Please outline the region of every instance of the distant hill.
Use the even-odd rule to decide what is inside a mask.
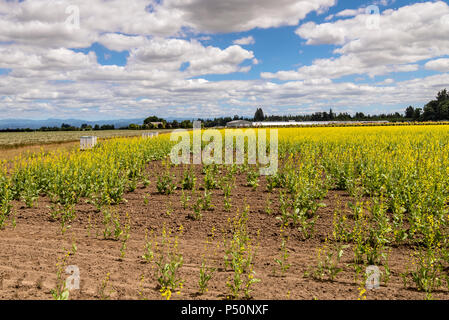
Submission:
[[[136,118],[134,119],[128,119],[106,120],[91,121],[76,119],[53,119],[41,120],[19,119],[0,119],[0,129],[22,129],[27,128],[34,129],[38,129],[42,127],[60,127],[64,123],[68,124],[72,126],[79,127],[83,124],[91,125],[93,126],[97,124],[101,126],[102,125],[114,125],[115,128],[126,127],[131,123],[138,124],[142,124],[145,118]],[[170,121],[174,120],[183,120],[185,119],[169,118],[165,119]]]

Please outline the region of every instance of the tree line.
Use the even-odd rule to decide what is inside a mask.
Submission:
[[[196,119],[201,122],[203,127],[224,127],[229,122],[235,120],[258,121],[361,121],[388,121],[392,122],[405,121],[438,121],[449,120],[449,92],[445,89],[438,92],[436,98],[427,103],[423,108],[408,106],[403,114],[398,112],[386,114],[371,115],[361,112],[357,112],[353,115],[346,113],[334,113],[332,109],[327,112],[316,112],[312,114],[302,115],[265,115],[261,107],[257,109],[253,117],[243,117],[236,115],[233,117],[222,117],[211,119]],[[150,116],[145,119],[142,124],[130,124],[126,127],[122,127],[117,129],[139,130],[156,129],[162,129],[193,128],[193,120],[174,121],[168,121],[162,118],[155,116]],[[64,123],[59,127],[42,127],[38,129],[6,129],[0,130],[0,132],[17,132],[48,131],[79,131],[102,130],[112,130],[116,129],[114,125],[91,125],[83,124],[79,127],[72,126],[69,124]]]
[[[423,109],[410,106],[406,109],[405,114],[405,119],[411,119],[415,121],[434,121],[449,120],[449,95],[446,89],[439,91],[435,99],[430,101],[425,105]]]

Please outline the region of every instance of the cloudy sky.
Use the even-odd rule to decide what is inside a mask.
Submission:
[[[52,118],[105,119],[138,118],[150,115],[184,118],[242,115],[253,115],[258,106],[269,114],[302,114],[331,109],[338,112],[361,112],[370,113],[403,111],[409,104],[420,107],[436,95],[437,91],[449,86],[449,5],[447,1],[359,0],[80,0],[39,0],[15,1],[0,0],[0,119],[13,118],[43,119]]]

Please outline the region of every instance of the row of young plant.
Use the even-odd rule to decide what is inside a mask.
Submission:
[[[335,211],[332,235],[318,251],[317,266],[307,271],[305,275],[318,280],[328,279],[333,281],[343,269],[343,265],[340,260],[349,243],[353,248],[353,263],[347,265],[354,268],[357,276],[363,275],[361,285],[366,279],[363,273],[367,265],[377,265],[382,266],[384,271],[382,278],[386,286],[392,274],[388,262],[390,247],[394,241],[392,236],[394,227],[387,213],[384,198],[380,197],[370,201],[358,201],[354,204],[350,204],[351,213],[347,214],[340,210]],[[253,261],[254,253],[246,229],[246,223],[248,219],[248,207],[242,213],[233,219],[232,238],[223,240],[226,248],[225,261],[226,267],[231,267],[233,271],[233,276],[227,283],[230,290],[229,297],[250,297],[248,289],[257,281],[247,264]],[[162,235],[162,243],[165,253],[160,255],[158,260],[154,260],[158,245],[153,233],[145,238],[145,252],[142,257],[147,263],[154,262],[156,275],[163,297],[170,299],[172,292],[179,292],[182,287],[182,281],[178,272],[183,263],[182,255],[177,250],[177,238],[173,241],[170,237],[171,232],[165,232],[165,226]],[[431,298],[431,293],[445,282],[448,283],[448,278],[444,271],[444,265],[434,257],[435,251],[425,251],[416,246],[412,260],[416,266],[415,270],[407,271],[401,274],[406,285],[409,278],[413,281],[418,289],[426,292],[426,297]],[[121,235],[125,234],[121,251],[123,258],[129,233],[123,233],[123,229],[128,229],[121,226],[120,219],[116,213],[111,214],[110,209],[103,209],[104,237],[119,240]],[[284,274],[289,268],[287,244],[288,238],[285,228],[291,229],[296,226],[294,217],[284,218],[282,212],[282,200],[279,219],[282,223],[281,232],[280,257],[274,260],[279,266],[280,273]],[[199,281],[200,293],[204,293],[207,289],[207,284],[214,274],[217,268],[208,263],[210,257],[204,257],[200,269]],[[185,170],[180,182],[185,190],[195,190],[196,178],[193,170]],[[207,172],[220,171],[219,166],[211,166],[204,169],[205,181],[216,175],[206,178]],[[364,291],[364,284],[360,288],[362,298]],[[285,176],[287,171],[280,172],[279,176]],[[288,193],[280,191],[281,198]],[[226,180],[226,174],[221,180]],[[213,236],[208,244],[213,242]],[[143,289],[138,291],[143,295]],[[242,289],[243,295],[239,293]]]
[[[12,213],[11,204],[12,200],[23,201],[27,207],[33,207],[40,196],[48,196],[52,202],[51,209],[51,215],[53,219],[60,221],[63,233],[76,215],[74,207],[81,199],[86,200],[95,205],[98,210],[107,205],[120,203],[123,199],[125,193],[134,191],[139,184],[148,185],[149,181],[146,171],[148,162],[165,158],[170,154],[171,149],[176,142],[170,140],[170,135],[161,135],[154,139],[131,138],[116,138],[99,144],[89,151],[82,151],[76,150],[69,152],[65,151],[43,152],[19,157],[8,163],[4,162],[0,164],[0,229],[4,226],[5,222]],[[158,188],[162,188],[164,193],[169,193],[173,185],[169,185],[169,181],[158,181]],[[207,144],[203,140],[202,147]],[[246,141],[245,150],[248,150]]]
[[[363,265],[385,263],[388,250],[392,246],[411,245],[416,253],[412,260],[417,262],[415,269],[402,275],[406,284],[412,279],[418,289],[425,291],[429,297],[432,291],[441,286],[447,274],[448,253],[447,232],[448,227],[449,167],[449,135],[443,126],[428,127],[280,129],[279,155],[282,165],[276,175],[267,177],[267,191],[279,192],[280,206],[279,219],[283,227],[299,229],[306,239],[313,234],[317,208],[322,205],[321,201],[329,189],[345,190],[358,200],[351,207],[353,213],[349,218],[343,215],[337,217],[335,222],[338,227],[329,243],[340,245],[351,244],[354,251],[354,269],[361,270]],[[146,161],[159,158],[146,148],[147,152],[138,152],[141,141],[135,140],[133,149],[124,143],[108,144],[109,152],[98,152],[98,157],[86,156],[85,160],[95,165],[88,166],[82,161],[83,155],[75,155],[73,160],[66,154],[50,157],[37,157],[28,159],[8,176],[5,168],[0,176],[1,207],[4,218],[11,214],[10,199],[21,199],[32,204],[34,200],[40,193],[49,195],[62,212],[55,215],[72,217],[73,204],[83,196],[89,196],[98,207],[119,202],[125,189],[132,190],[140,182],[148,183],[142,174]],[[222,179],[218,173],[223,167],[213,165],[204,167],[204,192],[200,195],[195,186],[196,178],[191,171],[185,171],[181,182],[183,201],[185,206],[192,201],[192,218],[201,219],[203,211],[211,209],[210,190],[217,188],[223,189],[225,207],[230,209],[232,187],[237,173],[246,173],[248,185],[257,189],[260,178],[257,171],[246,165],[230,167]],[[166,172],[158,177],[157,188],[160,193],[170,194],[177,186],[168,163]],[[340,257],[341,247],[336,247],[334,257]],[[74,187],[69,181],[78,181],[86,181]],[[365,203],[366,196],[372,199],[369,204]],[[166,142],[166,153],[170,144]],[[190,196],[185,190],[192,190]]]
[[[256,277],[254,269],[254,262],[259,244],[258,234],[252,237],[248,231],[249,205],[240,212],[238,209],[236,214],[229,222],[228,228],[221,230],[222,242],[217,241],[216,229],[212,228],[204,244],[202,251],[197,281],[197,294],[201,295],[209,291],[210,281],[215,278],[219,266],[229,275],[226,284],[227,291],[226,298],[231,299],[252,298],[253,286],[261,280]],[[175,295],[181,295],[185,282],[180,272],[184,262],[184,256],[179,246],[179,241],[185,229],[182,225],[175,229],[167,227],[165,222],[160,233],[146,229],[142,254],[140,258],[141,262],[148,265],[147,271],[141,275],[138,296],[142,299],[146,299],[145,284],[149,281],[155,281],[161,298],[169,300]],[[93,226],[90,218],[88,226],[88,237],[92,236],[92,228],[95,228],[95,237],[101,237],[106,240],[121,242],[120,254],[119,258],[122,262],[126,255],[127,247],[127,242],[131,236],[131,217],[127,214],[123,219],[113,207],[103,207],[102,212],[102,227]],[[73,237],[70,251],[63,248],[64,254],[57,261],[56,284],[51,293],[55,300],[69,300],[70,288],[65,277],[69,262],[79,250]],[[114,290],[109,287],[110,273],[108,273],[99,286],[97,292],[100,299],[109,299]],[[219,253],[220,249],[223,254],[221,259]]]
[[[0,229],[11,214],[11,200],[22,200],[27,207],[33,207],[40,196],[47,196],[51,201],[50,213],[52,218],[61,222],[61,227],[64,233],[69,224],[76,216],[75,205],[82,199],[94,204],[98,209],[106,205],[117,204],[123,200],[125,192],[133,191],[139,183],[148,184],[148,176],[146,172],[147,164],[151,161],[161,159],[168,155],[173,144],[167,136],[162,135],[156,139],[122,138],[113,139],[105,143],[101,143],[91,150],[83,151],[41,153],[17,159],[11,163],[2,163],[0,171]]]
[[[319,279],[327,275],[331,280],[342,270],[340,260],[349,243],[353,249],[353,266],[358,276],[369,265],[376,265],[382,267],[384,280],[387,284],[391,273],[388,263],[388,256],[391,248],[401,246],[411,247],[413,252],[404,272],[400,273],[405,287],[413,287],[426,293],[426,298],[432,298],[432,292],[445,286],[449,287],[449,243],[448,239],[449,167],[449,136],[446,128],[432,127],[428,129],[410,127],[406,128],[360,129],[333,130],[328,128],[317,129],[315,133],[307,132],[305,136],[291,137],[284,143],[280,144],[283,150],[280,154],[286,155],[290,154],[304,161],[304,156],[313,158],[316,168],[320,168],[323,173],[322,178],[328,189],[345,190],[356,200],[348,204],[352,214],[346,215],[340,211],[335,217],[333,234],[319,251],[317,267],[307,274]],[[328,135],[318,137],[318,132]],[[364,292],[363,285],[359,291]]]

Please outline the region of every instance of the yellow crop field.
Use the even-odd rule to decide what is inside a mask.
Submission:
[[[137,295],[110,296],[114,298],[188,298],[188,294],[204,295],[207,299],[224,296],[230,299],[267,298],[269,287],[280,289],[268,297],[318,298],[369,299],[396,297],[405,299],[428,298],[448,299],[449,272],[449,126],[443,125],[410,126],[326,127],[266,129],[268,138],[277,130],[279,167],[273,175],[260,175],[261,163],[221,164],[174,164],[168,155],[178,141],[171,141],[169,133],[153,138],[114,138],[100,143],[91,150],[54,151],[16,159],[1,166],[0,175],[0,240],[20,231],[33,241],[28,229],[38,222],[46,226],[44,235],[73,245],[58,262],[81,265],[87,274],[90,267],[101,268],[103,291],[89,295],[68,290],[61,279],[61,270],[54,271],[54,263],[49,263],[45,270],[56,274],[48,288],[55,299],[74,298],[105,298],[108,283],[121,283]],[[114,280],[109,278],[112,266],[126,271]],[[48,297],[47,293],[37,290],[28,297]],[[341,281],[353,288],[346,293],[341,292]],[[10,255],[0,258],[0,267],[14,257]],[[94,289],[98,284],[91,278],[85,283]],[[262,129],[249,129],[261,136]],[[225,137],[225,129],[214,131]],[[268,143],[264,152],[274,147]],[[54,247],[57,241],[45,244]],[[102,252],[93,251],[99,245]]]

